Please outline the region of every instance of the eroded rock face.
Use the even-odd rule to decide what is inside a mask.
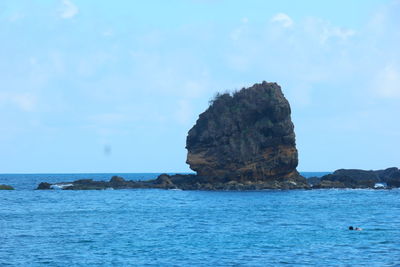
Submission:
[[[279,85],[275,83],[262,82],[261,84],[255,84],[249,88],[244,88],[232,95],[228,94],[217,95],[208,109],[200,115],[194,127],[189,131],[186,146],[188,151],[187,162],[192,170],[196,171],[198,176],[211,177],[215,180],[228,181],[267,181],[273,179],[299,179],[299,175],[296,169],[298,162],[298,154],[295,144],[294,126],[291,120],[291,110],[288,102],[284,96]]]

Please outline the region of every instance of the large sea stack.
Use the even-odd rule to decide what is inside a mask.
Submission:
[[[121,177],[115,176],[108,181],[96,181],[89,179],[83,179],[72,182],[64,182],[52,184],[44,182],[40,184],[37,189],[44,190],[52,189],[71,190],[136,189],[150,188],[165,189],[200,190],[239,190],[337,188],[391,188],[400,187],[400,171],[397,167],[376,171],[352,170],[338,170],[321,178],[315,177],[309,179],[310,186],[306,179],[297,173],[298,157],[295,139],[294,126],[291,120],[291,109],[278,84],[263,82],[248,88],[244,88],[232,94],[217,94],[206,111],[199,115],[199,119],[188,133],[186,147],[188,151],[187,162],[197,174],[177,174],[173,175],[161,174],[156,179],[144,181],[127,181]]]
[[[120,177],[114,177],[109,181],[94,181],[89,179],[53,184],[41,183],[37,189],[55,189],[72,190],[95,189],[154,188],[193,190],[251,190],[274,189],[294,189],[309,188],[307,181],[296,170],[298,163],[298,155],[295,143],[294,127],[290,115],[290,106],[283,94],[279,85],[272,83],[263,82],[233,93],[218,94],[204,113],[200,114],[199,118],[188,134],[186,147],[188,151],[187,162],[197,174],[184,175],[180,174],[173,175],[163,174],[156,179],[145,181],[127,181]]]
[[[242,89],[232,94],[218,94],[204,113],[200,114],[199,118],[188,134],[186,147],[188,151],[187,162],[192,170],[196,171],[198,176],[211,178],[216,181],[221,182],[233,181],[244,182],[249,181],[253,182],[272,181],[291,181],[302,187],[306,182],[296,170],[298,163],[298,153],[296,148],[294,128],[291,118],[291,111],[290,106],[279,85],[275,83],[264,82]]]

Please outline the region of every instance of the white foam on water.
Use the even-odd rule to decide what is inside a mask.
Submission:
[[[71,183],[67,183],[69,184],[54,184],[49,187],[56,190],[61,190],[65,188],[66,187],[73,186],[73,184]]]

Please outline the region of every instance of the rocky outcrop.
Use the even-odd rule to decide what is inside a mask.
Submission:
[[[49,183],[43,182],[38,185],[37,190],[96,190],[119,189],[128,189],[149,188],[172,189],[177,187],[169,180],[170,175],[162,174],[157,179],[145,181],[132,181],[126,180],[122,177],[117,176],[113,176],[109,181],[96,181],[92,179],[82,179],[71,182],[63,182],[51,184]]]
[[[162,174],[153,180],[143,181],[128,181],[121,177],[114,176],[108,181],[95,181],[91,179],[85,179],[69,182],[51,184],[44,182],[39,184],[37,189],[42,190],[54,189],[73,190],[131,189],[140,188],[178,189],[187,190],[240,190],[334,188],[387,188],[400,187],[400,170],[396,168],[374,171],[340,169],[331,174],[320,177],[312,177],[307,180],[297,172],[298,154],[296,147],[294,128],[291,118],[291,109],[278,84],[264,82],[242,89],[232,94],[226,93],[217,95],[206,111],[201,114],[193,128],[189,131],[186,142],[187,153],[187,162],[197,174],[187,175],[178,174],[174,175]]]
[[[378,183],[388,188],[400,187],[400,170],[394,167],[383,170],[379,170],[375,171],[371,170],[345,169],[341,169],[337,170],[331,174],[326,175],[320,178],[320,182],[313,185],[312,184],[313,188],[376,188]],[[377,187],[381,189],[381,186]]]
[[[392,187],[400,187],[400,171],[398,168],[394,167],[383,170],[375,171],[378,176],[380,180],[380,182],[383,182],[387,184],[387,186]]]
[[[91,189],[104,189],[111,188],[115,189],[130,188],[156,188],[194,190],[248,190],[271,189],[297,189],[310,187],[306,181],[296,170],[298,163],[298,155],[295,143],[294,127],[290,116],[291,112],[289,104],[282,92],[280,86],[275,83],[262,82],[249,88],[245,88],[232,94],[218,94],[206,111],[200,115],[196,123],[188,133],[186,147],[188,151],[187,162],[192,170],[196,171],[197,175],[160,175],[157,179],[143,182],[133,181],[126,181],[120,177],[113,177],[109,182],[88,180],[81,180],[69,183],[60,183],[52,185],[42,183],[37,189],[61,189],[68,190]]]
[[[12,186],[8,185],[0,184],[0,190],[14,190],[14,188]]]
[[[136,188],[140,188],[139,182],[133,181],[127,181],[123,178],[118,176],[114,176],[108,181],[96,181],[92,179],[82,179],[71,182],[63,182],[51,184],[46,182],[43,182],[38,185],[37,190],[94,190],[117,189],[123,189]]]
[[[303,184],[299,184],[291,180],[284,180],[280,181],[276,180],[260,181],[255,182],[251,181],[237,182],[239,181],[217,182],[211,178],[194,175],[186,175],[178,174],[174,175],[162,174],[153,180],[141,181],[128,181],[119,176],[117,180],[113,177],[110,181],[97,181],[90,179],[83,179],[71,182],[64,182],[52,184],[46,183],[40,183],[36,190],[97,190],[120,189],[170,189],[193,190],[253,190],[276,189],[297,189],[301,186],[304,188]]]
[[[234,182],[241,184],[252,183],[281,183],[292,182],[301,187],[307,186],[305,179],[299,175],[296,169],[298,162],[298,154],[295,144],[294,126],[291,120],[291,109],[278,84],[263,82],[259,84],[255,84],[249,88],[245,88],[233,94],[218,94],[206,111],[200,115],[198,120],[188,134],[186,147],[188,151],[187,162],[192,170],[196,171],[199,177],[207,177],[211,184]]]
[[[234,180],[228,181],[217,181],[213,178],[204,176],[175,174],[176,175],[161,174],[156,179],[144,181],[128,181],[121,177],[114,176],[108,181],[95,181],[91,179],[83,179],[72,182],[67,182],[51,184],[47,183],[40,183],[37,189],[40,190],[58,189],[65,190],[96,190],[119,189],[146,189],[150,188],[161,189],[202,190],[254,190],[277,189],[285,190],[294,189],[319,189],[342,188],[369,188],[380,189],[385,188],[387,189],[400,187],[400,170],[396,168],[390,168],[384,170],[372,171],[345,169],[338,170],[331,174],[320,177],[313,177],[306,179],[310,186],[304,186],[302,182],[298,183],[293,179],[271,179],[255,181],[238,181]]]

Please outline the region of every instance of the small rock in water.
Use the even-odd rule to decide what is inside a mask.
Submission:
[[[0,190],[14,190],[14,188],[12,186],[8,185],[0,184]]]

